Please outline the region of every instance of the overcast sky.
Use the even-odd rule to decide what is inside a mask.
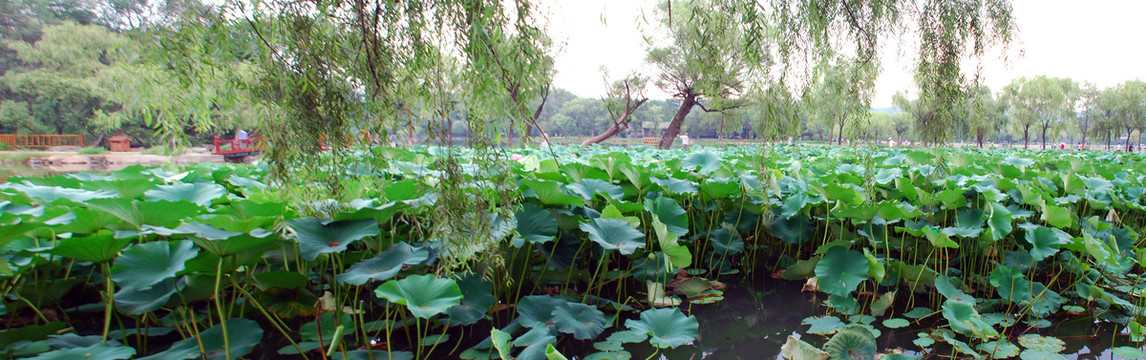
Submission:
[[[996,91],[1017,77],[1041,75],[1068,77],[1080,82],[1089,81],[1105,88],[1126,80],[1146,79],[1146,48],[1142,36],[1146,35],[1146,1],[1130,0],[1093,0],[1084,2],[1063,0],[1013,0],[1020,41],[1010,53],[1009,63],[1000,59],[998,52],[983,59],[985,82]],[[653,76],[656,70],[644,63],[646,45],[640,29],[650,27],[642,21],[654,22],[656,0],[543,0],[550,12],[548,19],[550,34],[561,49],[556,58],[555,86],[570,90],[579,96],[600,97],[606,88],[599,68],[606,66],[613,77],[619,77],[634,70]],[[915,52],[914,45],[906,44],[902,52],[894,44],[884,49],[883,72],[877,83],[877,92],[872,106],[877,108],[891,106],[891,97],[896,92],[913,88],[911,72]],[[650,89],[650,98],[665,98],[664,93]]]

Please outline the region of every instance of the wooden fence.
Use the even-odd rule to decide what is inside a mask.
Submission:
[[[59,146],[75,146],[84,147],[84,139],[82,135],[72,134],[0,134],[0,144],[3,144],[10,148],[49,148]]]

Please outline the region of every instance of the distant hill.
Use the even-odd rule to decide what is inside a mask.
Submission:
[[[887,107],[885,108],[871,108],[870,111],[873,112],[880,112],[892,114],[892,115],[901,113],[902,112],[899,108],[895,107]]]

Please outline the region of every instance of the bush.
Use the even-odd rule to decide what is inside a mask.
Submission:
[[[76,154],[87,155],[92,155],[105,153],[108,150],[104,147],[90,146],[89,147],[85,147],[78,150]]]

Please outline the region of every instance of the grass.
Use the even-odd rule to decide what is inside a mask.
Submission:
[[[38,156],[36,152],[20,151],[12,152],[0,153],[0,164],[21,164],[26,163],[28,159]]]
[[[76,153],[82,155],[93,155],[102,154],[108,151],[103,147],[90,146],[79,149]]]
[[[182,154],[184,151],[181,149],[172,149],[166,146],[155,146],[147,149],[141,152],[142,154],[151,155],[169,155],[173,156]]]

